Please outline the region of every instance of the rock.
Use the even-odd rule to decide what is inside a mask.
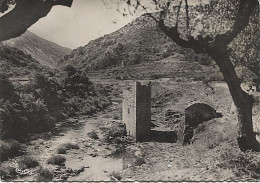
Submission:
[[[74,171],[70,168],[69,168],[67,169],[66,170],[67,173],[72,173]]]
[[[96,153],[90,153],[90,156],[95,157],[99,155]]]
[[[140,151],[136,151],[135,154],[135,156],[139,157],[137,156],[142,156],[142,152]]]
[[[63,181],[68,179],[69,176],[65,174],[64,174],[60,176],[60,179],[64,180]]]

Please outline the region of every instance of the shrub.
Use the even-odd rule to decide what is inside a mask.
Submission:
[[[54,176],[52,172],[51,172],[47,169],[40,169],[37,176],[37,181],[42,182],[52,181],[52,180]]]
[[[58,165],[62,166],[60,165],[64,165],[64,164],[66,160],[67,159],[63,156],[59,155],[55,155],[51,157],[47,160],[48,165],[49,164]]]
[[[0,167],[0,175],[1,179],[5,180],[8,179],[14,178],[17,174],[17,173],[14,167],[7,166],[9,167]]]
[[[88,133],[88,136],[92,139],[99,139],[99,138],[96,132],[94,131],[92,131]]]
[[[15,140],[11,140],[3,141],[0,140],[0,156],[1,162],[6,161],[4,160],[8,160],[8,158],[12,158],[14,157],[22,154],[22,148],[19,142]]]
[[[19,168],[25,169],[29,168],[33,168],[39,165],[39,162],[33,157],[29,155],[25,155],[27,156],[23,156],[22,159],[19,160],[18,163]]]
[[[65,143],[60,145],[57,149],[56,152],[59,154],[66,154],[67,150],[74,149],[79,149],[79,148],[78,144],[74,144],[69,142],[70,143]]]
[[[109,143],[115,143],[120,144],[122,141],[123,140],[119,138],[126,136],[126,129],[124,124],[120,123],[113,123],[109,129],[107,129],[108,131],[106,135],[104,135],[103,141]]]
[[[119,181],[122,179],[121,174],[120,176],[119,172],[116,172],[114,171],[110,173],[110,176],[113,181]],[[115,179],[116,179],[117,180],[115,180]]]
[[[113,124],[112,125],[109,131],[109,135],[114,138],[119,137],[125,136],[126,134],[126,130],[124,124],[115,123]]]

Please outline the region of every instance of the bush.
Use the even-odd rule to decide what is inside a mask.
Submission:
[[[119,137],[126,136],[126,129],[124,124],[119,123],[116,123],[112,124],[112,125],[109,131],[109,136],[111,136],[114,140],[114,138]]]
[[[33,168],[39,165],[39,162],[33,157],[29,155],[25,156],[23,156],[22,159],[18,161],[18,164],[19,168],[25,169],[29,168]]]
[[[37,181],[42,182],[52,181],[52,180],[54,176],[52,172],[51,172],[47,169],[40,169],[37,176]]]
[[[0,156],[1,162],[8,160],[8,158],[12,158],[14,157],[22,154],[22,148],[19,142],[15,140],[11,140],[3,141],[0,140]]]
[[[99,139],[99,138],[96,132],[94,131],[92,131],[88,133],[88,136],[92,139],[96,139],[94,140],[98,139]]]
[[[68,143],[63,143],[65,144],[60,144],[62,145],[58,146],[57,151],[56,149],[57,154],[66,154],[67,150],[74,149],[79,149],[79,148],[78,144]]]
[[[13,167],[7,166],[9,167],[0,167],[0,175],[1,179],[6,180],[6,179],[10,179],[14,178],[17,174],[17,173],[14,167]]]
[[[126,135],[126,129],[124,124],[120,123],[113,123],[109,129],[107,129],[108,131],[106,135],[104,135],[103,141],[109,143],[113,143],[120,144],[122,141],[121,137],[127,136]]]
[[[63,156],[59,155],[55,155],[51,157],[47,160],[47,162],[48,164],[59,165],[61,166],[64,165],[64,164],[66,160],[67,159]]]
[[[118,173],[120,172],[116,172],[114,171],[109,174],[112,180],[115,181],[120,181],[122,178],[120,174]]]

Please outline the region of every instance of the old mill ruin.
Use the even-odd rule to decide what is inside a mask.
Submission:
[[[128,88],[123,91],[123,121],[126,127],[127,135],[134,137],[136,141],[141,141],[154,140],[164,142],[177,142],[177,139],[181,141],[181,143],[186,144],[190,144],[192,140],[193,135],[193,131],[199,124],[203,122],[221,116],[210,105],[203,103],[195,103],[188,106],[185,110],[173,111],[169,110],[165,112],[165,123],[171,123],[170,125],[178,124],[178,130],[170,131],[157,131],[152,129],[151,114],[151,82],[143,81],[135,81],[133,85],[128,86]],[[182,117],[185,116],[185,118]]]

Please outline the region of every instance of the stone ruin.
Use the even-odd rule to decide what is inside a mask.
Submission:
[[[144,139],[149,138],[151,130],[151,82],[139,82],[135,81],[134,85],[130,86],[125,90],[123,92],[123,122],[125,123],[126,127],[127,135],[132,136],[137,140],[135,141],[140,141]]]
[[[188,106],[185,110],[185,120],[183,130],[183,145],[190,144],[192,140],[194,133],[194,131],[193,131],[198,125],[204,123],[202,122],[210,120],[214,118],[220,117],[220,114],[216,112],[216,111],[214,108],[207,104],[203,103],[195,103],[193,104]]]
[[[214,118],[220,117],[220,114],[216,112],[213,107],[207,104],[203,103],[194,103],[190,105],[184,110],[178,109],[168,109],[165,111],[164,124],[168,127],[170,127],[177,132],[178,136],[178,141],[179,141],[184,145],[192,143],[194,132],[193,132],[196,127],[204,122]]]
[[[126,90],[123,91],[123,102],[122,106],[123,110],[123,121],[126,127],[127,135],[134,137],[136,141],[155,140],[162,142],[176,142],[178,137],[182,142],[184,144],[190,144],[192,140],[194,133],[193,131],[197,126],[205,121],[215,118],[219,116],[215,109],[209,105],[204,103],[195,103],[189,106],[184,110],[178,110],[170,109],[166,110],[165,114],[164,123],[167,127],[173,127],[172,130],[174,131],[157,131],[151,129],[152,125],[151,120],[151,82],[139,82],[135,81],[133,85],[129,86]]]

